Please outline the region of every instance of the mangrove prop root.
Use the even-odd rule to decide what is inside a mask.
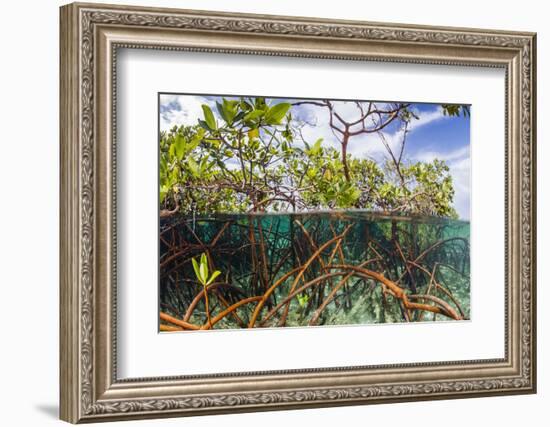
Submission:
[[[420,310],[429,311],[444,315],[455,320],[461,320],[462,318],[446,303],[441,299],[428,295],[413,295],[407,296],[404,290],[392,281],[388,279],[381,274],[361,267],[346,265],[334,265],[329,268],[347,269],[352,270],[363,276],[376,280],[386,286],[391,292],[394,297],[401,299],[406,309]],[[441,307],[434,306],[409,302],[409,298],[413,299],[418,299],[423,298],[432,301],[441,306]]]
[[[235,310],[230,313],[235,320],[239,325],[242,328],[246,328],[246,324],[237,313]],[[221,301],[226,308],[228,308],[232,305],[221,295],[221,293],[216,291],[215,293],[217,298]]]
[[[160,331],[165,332],[183,331],[184,329],[180,327],[173,326],[162,324],[161,323],[159,327]]]
[[[324,310],[327,306],[335,297],[337,293],[347,282],[355,273],[352,271],[342,278],[339,282],[331,291],[316,310],[309,323],[309,325],[315,325]],[[378,257],[374,259],[365,261],[358,267],[363,267],[373,262],[378,261]]]
[[[326,280],[330,278],[344,275],[346,273],[340,272],[335,272],[320,276],[306,283],[288,294],[287,297],[271,310],[261,319],[260,324],[261,325],[265,324],[271,317],[283,307],[287,305],[294,297],[305,290]]]
[[[190,323],[184,321],[173,317],[165,313],[161,312],[160,313],[160,319],[164,321],[181,327],[184,329],[196,330],[200,329],[200,327]]]
[[[408,262],[412,265],[416,267],[423,272],[430,276],[430,283],[426,294],[430,294],[430,291],[433,283],[436,289],[438,289],[447,295],[451,301],[455,304],[460,313],[460,317],[463,318],[465,317],[464,311],[463,311],[461,306],[457,300],[448,289],[447,289],[435,280],[435,274],[437,269],[440,265],[439,263],[435,263],[433,269],[431,273],[423,266],[415,262]]]
[[[344,238],[347,233],[351,227],[351,224],[346,227],[346,228],[342,234],[328,241],[321,245],[301,268],[298,274],[294,280],[292,284],[290,292],[293,292],[296,287],[298,282],[302,277],[304,273],[312,263],[316,259],[320,256],[324,249],[328,248],[332,244]],[[278,326],[284,326],[290,305],[290,300],[285,308],[283,316],[281,316],[281,320]],[[265,301],[263,301],[259,304],[265,304]]]
[[[434,302],[439,306],[438,308],[444,312],[436,312],[439,314],[443,314],[455,320],[462,320],[463,318],[447,303],[443,300],[439,298],[432,295],[407,295],[408,299],[422,299]],[[426,311],[431,311],[430,309]]]
[[[217,315],[208,323],[202,326],[200,329],[211,329],[213,325],[217,323],[229,314],[241,306],[253,302],[259,301],[263,298],[260,295],[255,297],[251,297],[243,299],[232,305]]]
[[[315,325],[323,323],[337,312],[347,316],[364,294],[380,286],[382,293],[376,304],[393,305],[390,313],[394,319],[401,309],[401,321],[422,321],[427,312],[459,321],[467,317],[461,305],[463,294],[454,295],[447,282],[458,274],[467,280],[469,276],[468,239],[460,237],[443,238],[439,229],[419,246],[414,233],[409,233],[406,228],[397,230],[399,240],[387,236],[387,228],[355,228],[356,222],[334,222],[348,220],[344,215],[328,222],[311,220],[306,215],[305,220],[291,217],[288,223],[278,219],[264,222],[258,217],[246,222],[208,218],[192,221],[169,222],[161,227],[161,312],[161,331],[210,329],[226,317],[222,327],[249,328],[291,324]],[[191,259],[205,252],[210,269],[223,271],[223,281],[212,283],[205,291],[195,279],[190,268]],[[293,301],[301,293],[307,300],[300,300],[299,317],[289,314],[299,305]],[[287,227],[301,231],[289,237]],[[389,293],[395,300],[385,300]],[[334,313],[329,306],[335,304]],[[440,273],[440,268],[450,269]]]
[[[195,309],[198,304],[205,296],[202,288],[195,296],[187,308],[186,312],[183,318],[184,321],[189,321],[193,314]],[[234,290],[243,293],[240,289],[228,283],[222,282],[214,282],[207,287],[208,291],[212,290],[214,292],[215,288],[223,286]],[[189,281],[193,284],[197,286],[201,286],[195,281]]]

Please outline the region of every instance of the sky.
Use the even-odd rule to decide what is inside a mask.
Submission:
[[[403,158],[412,161],[431,161],[435,159],[444,160],[449,167],[455,189],[454,206],[461,219],[470,220],[470,117],[446,117],[440,104],[412,103],[410,108],[419,119],[412,119],[407,138]],[[176,125],[196,125],[198,119],[203,117],[202,104],[209,104],[217,119],[221,121],[214,103],[221,98],[217,96],[161,94],[159,100],[160,130],[165,131]],[[381,136],[377,134],[362,134],[350,139],[348,152],[355,157],[369,158],[379,162],[383,161],[387,155],[382,138],[394,149],[398,147],[402,139],[402,133],[397,121],[383,130]],[[339,143],[329,127],[329,109],[313,105],[293,106],[291,110],[293,117],[306,123],[301,131],[305,140],[312,143],[322,136],[324,144],[339,148]],[[334,109],[346,120],[358,119],[359,112],[354,102],[333,101]],[[300,99],[266,98],[267,103],[273,103],[286,101],[293,102]]]

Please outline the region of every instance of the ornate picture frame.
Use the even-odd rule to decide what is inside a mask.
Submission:
[[[435,27],[302,18],[76,3],[61,7],[60,118],[61,155],[60,248],[60,418],[71,423],[300,408],[528,393],[536,392],[536,115],[536,36],[532,33]],[[495,359],[288,370],[284,371],[125,379],[117,378],[116,289],[117,247],[116,219],[116,125],[116,61],[119,48],[185,51],[366,61],[502,68],[506,74],[505,101],[505,223],[505,284],[505,329],[504,358]]]

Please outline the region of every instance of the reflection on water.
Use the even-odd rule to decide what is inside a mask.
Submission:
[[[433,217],[388,216],[361,211],[341,211],[329,213],[212,215],[198,217],[176,216],[160,221],[160,307],[163,330],[196,329],[227,329],[255,327],[310,326],[454,320],[468,319],[470,315],[470,291],[469,222]],[[220,270],[220,274],[208,289],[208,305],[190,260],[194,257],[198,260],[202,253],[207,253],[209,271]]]

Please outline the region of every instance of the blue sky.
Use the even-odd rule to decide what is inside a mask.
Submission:
[[[431,161],[435,158],[446,161],[451,173],[455,190],[454,206],[461,219],[470,220],[470,117],[451,117],[445,116],[439,104],[425,104],[413,103],[410,108],[418,115],[418,120],[413,119],[410,126],[403,158],[410,161]],[[160,94],[160,130],[167,130],[176,125],[195,125],[198,119],[204,116],[200,105],[208,103],[216,115],[215,101],[220,97],[211,96],[168,94]],[[395,123],[382,130],[382,135],[372,134],[364,134],[353,138],[350,142],[348,149],[353,156],[370,158],[377,161],[383,161],[387,154],[381,138],[385,139],[391,148],[397,148],[403,139],[399,124]],[[305,123],[302,131],[305,141],[314,142],[322,136],[323,143],[338,148],[340,144],[329,128],[328,112],[326,108],[310,105],[292,106],[292,116]],[[345,119],[357,118],[358,110],[354,102],[334,101],[335,110]],[[285,100],[280,98],[276,102]]]

